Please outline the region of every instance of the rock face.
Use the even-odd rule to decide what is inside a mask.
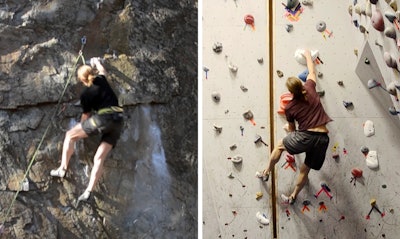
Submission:
[[[0,238],[197,238],[197,17],[197,1],[180,0],[176,1],[160,0],[149,1],[97,0],[77,1],[43,0],[37,1],[16,0],[0,2],[0,115]],[[65,178],[55,179],[49,176],[49,171],[59,166],[64,133],[78,122],[81,110],[78,99],[82,87],[75,78],[76,64],[82,64],[79,51],[85,60],[95,57],[101,57],[109,74],[108,79],[117,94],[125,112],[125,127],[119,142],[105,162],[104,174],[88,202],[76,204],[76,200],[86,187],[93,157],[100,141],[97,137],[76,142],[75,151]],[[22,184],[27,168],[26,181]]]

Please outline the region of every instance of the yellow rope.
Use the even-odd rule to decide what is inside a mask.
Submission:
[[[17,190],[13,199],[9,207],[5,216],[4,215],[4,220],[2,220],[3,223],[0,223],[0,227],[3,224],[8,217],[22,187],[22,184],[26,178],[37,156],[39,149],[41,146],[52,124],[48,124],[48,125],[38,145],[25,173],[23,179],[21,180],[19,189]],[[73,74],[70,74],[70,75],[65,85],[57,104],[56,109],[54,112],[53,116],[51,117],[51,121],[53,121],[58,111],[63,97],[70,82],[72,78]],[[85,64],[85,61],[82,52],[83,48],[86,43],[86,37],[82,38],[82,46],[78,56],[76,59],[73,69],[75,69],[80,59],[82,59],[83,64]]]

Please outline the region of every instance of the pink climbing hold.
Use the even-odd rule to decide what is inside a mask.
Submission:
[[[382,13],[378,10],[375,10],[372,14],[371,18],[372,26],[377,30],[383,32],[385,28],[384,25],[384,21]]]
[[[251,26],[253,30],[255,30],[254,19],[254,17],[252,15],[248,14],[249,15],[245,15],[244,19],[244,23],[245,21],[246,25],[250,25]]]

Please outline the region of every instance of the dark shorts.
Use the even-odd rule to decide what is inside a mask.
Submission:
[[[304,131],[300,132],[298,131],[289,133],[283,140],[283,143],[288,153],[293,154],[299,154],[305,152],[306,156],[304,164],[312,169],[317,170],[321,168],[323,164],[325,159],[326,153],[329,143],[329,137],[327,133],[316,132]]]
[[[106,142],[111,144],[114,148],[119,138],[122,130],[123,124],[123,113],[112,113],[110,114],[104,114],[100,115],[96,114],[92,116],[88,119],[82,123],[82,127],[85,132],[88,136],[98,135],[101,134],[101,142]]]

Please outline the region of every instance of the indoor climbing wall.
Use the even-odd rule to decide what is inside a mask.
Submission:
[[[277,224],[278,238],[397,238],[400,231],[399,173],[400,163],[397,159],[400,152],[400,137],[399,118],[388,111],[390,106],[398,108],[396,97],[398,91],[394,86],[391,95],[387,87],[390,82],[399,80],[399,72],[385,63],[384,52],[390,52],[397,63],[399,58],[398,48],[394,39],[386,36],[385,32],[377,30],[373,27],[371,16],[374,21],[378,11],[382,13],[385,27],[394,27],[395,35],[400,36],[396,24],[392,23],[384,16],[385,12],[396,12],[385,0],[374,1],[358,0],[343,2],[314,0],[312,5],[301,4],[300,8],[294,11],[290,11],[280,4],[275,5],[275,33],[276,51],[274,66],[283,72],[285,76],[300,75],[307,68],[295,60],[293,56],[297,49],[307,48],[319,51],[319,57],[316,61],[316,68],[319,73],[317,90],[323,94],[321,98],[327,112],[334,121],[328,124],[330,132],[330,143],[323,168],[319,172],[311,171],[308,183],[298,197],[294,205],[284,205],[279,198],[281,194],[291,194],[300,167],[305,155],[296,155],[293,167],[281,167],[287,156],[283,155],[277,169],[278,220]],[[287,91],[284,85],[286,78],[275,78],[276,94],[279,95]],[[276,117],[278,138],[285,136],[284,130],[280,130],[286,121],[283,117]],[[275,108],[280,104],[276,101]]]
[[[269,150],[269,120],[268,89],[267,14],[267,6],[265,1],[258,1],[246,2],[238,0],[215,1],[208,0],[203,1],[202,20],[203,28],[202,61],[203,117],[203,224],[203,238],[271,238],[271,227],[257,221],[256,214],[265,215],[264,220],[269,220],[271,212],[266,185],[259,179],[255,177],[255,172],[266,167]]]
[[[397,98],[399,91],[399,30],[397,5],[399,1],[369,0],[330,1],[326,0],[301,1],[292,8],[287,8],[293,1],[274,1],[274,40],[274,73],[273,86],[269,82],[267,2],[246,2],[239,0],[212,1],[204,0],[202,9],[203,59],[202,89],[203,117],[203,238],[274,238],[344,238],[397,238],[400,231],[400,178],[399,169],[400,141],[399,102]],[[285,84],[287,76],[302,76],[307,67],[294,59],[295,51],[306,48],[319,51],[315,62],[318,75],[317,91],[321,93],[321,100],[327,112],[334,121],[328,124],[330,141],[324,165],[320,171],[310,171],[309,181],[293,205],[283,204],[280,195],[291,193],[305,155],[295,155],[293,163],[285,152],[276,167],[276,195],[270,195],[271,179],[266,183],[255,177],[255,172],[265,168],[271,148],[261,143],[254,143],[258,135],[270,146],[269,135],[273,134],[275,142],[286,135],[284,128],[287,120],[277,112],[280,108],[280,99],[287,91]],[[270,225],[264,225],[257,221],[256,212],[262,212],[270,221]],[[254,114],[253,120],[246,120],[242,115],[250,110]],[[269,104],[269,90],[272,86],[274,105]],[[273,220],[272,207],[277,209],[276,224],[272,225]],[[273,114],[274,122],[269,122],[270,110]],[[245,22],[254,19],[254,26]],[[263,193],[262,197],[256,200],[257,193]],[[275,125],[275,132],[271,132],[271,124]],[[233,163],[241,159],[242,163]]]

